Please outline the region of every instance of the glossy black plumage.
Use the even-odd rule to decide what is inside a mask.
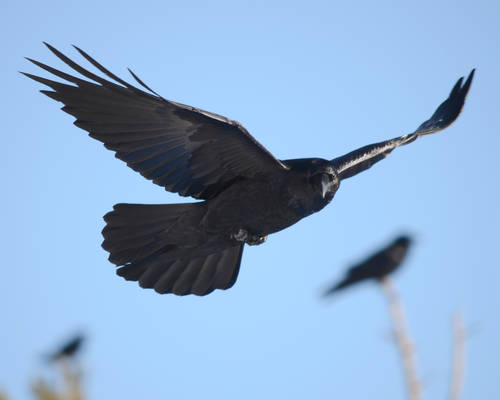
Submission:
[[[48,358],[52,361],[56,361],[65,358],[69,358],[74,356],[81,348],[84,338],[82,335],[77,335],[65,343]]]
[[[130,167],[166,190],[205,201],[197,203],[162,205],[118,204],[104,218],[107,224],[103,231],[103,246],[110,254],[109,260],[119,267],[117,274],[161,293],[193,294],[204,295],[216,289],[227,289],[233,285],[237,277],[244,244],[256,245],[264,242],[269,234],[279,231],[326,206],[334,196],[341,180],[361,172],[389,154],[394,148],[409,143],[418,137],[443,129],[454,121],[460,112],[472,80],[472,71],[463,87],[461,78],[447,99],[429,120],[423,123],[414,133],[365,147],[330,161],[317,158],[280,161],[255,140],[239,123],[219,115],[167,100],[158,95],[131,73],[144,90],[135,87],[117,77],[77,47],[83,57],[108,78],[103,78],[83,68],[52,47],[47,45],[57,57],[88,80],[75,77],[34,60],[29,61],[68,83],[58,82],[30,74],[25,75],[51,88],[41,92],[64,104],[63,110],[76,118],[75,125],[89,132],[90,136],[102,142]]]
[[[349,287],[365,280],[375,279],[380,280],[392,273],[400,267],[406,256],[411,243],[410,237],[403,235],[397,238],[387,246],[370,256],[360,263],[353,266],[348,269],[343,279],[339,282],[335,284],[325,292],[325,296],[331,295],[344,288]]]

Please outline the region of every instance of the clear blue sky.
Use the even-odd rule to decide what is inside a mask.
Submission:
[[[393,345],[387,340],[390,324],[384,300],[376,285],[365,284],[329,302],[319,299],[320,292],[348,266],[405,229],[416,235],[416,244],[396,283],[406,304],[427,398],[446,398],[451,348],[451,316],[458,309],[475,332],[467,343],[465,398],[492,399],[500,394],[499,241],[500,55],[500,9],[496,1],[342,2],[237,2],[230,1],[150,2],[24,2],[4,1],[0,18],[2,139],[3,146],[0,244],[2,253],[0,383],[15,399],[29,399],[28,381],[42,371],[38,357],[80,328],[90,336],[84,355],[89,399],[96,399],[273,399],[399,399],[404,396],[399,361]],[[24,55],[63,69],[62,65],[40,42],[47,41],[80,61],[70,44],[78,45],[123,78],[128,66],[164,97],[225,115],[239,121],[275,155],[281,159],[315,156],[333,158],[360,146],[412,131],[445,99],[456,79],[476,67],[477,73],[463,113],[452,128],[399,149],[370,170],[343,183],[328,208],[271,237],[264,245],[245,249],[239,278],[233,289],[201,298],[161,296],[118,278],[101,245],[102,216],[117,202],[158,203],[180,202],[184,200],[153,185],[128,168],[100,144],[72,125],[73,118],[59,110],[60,105],[37,92],[42,86],[21,76],[17,71],[40,72],[23,59]]]

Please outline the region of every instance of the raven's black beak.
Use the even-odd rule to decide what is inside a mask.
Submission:
[[[322,189],[322,196],[324,199],[326,195],[330,188],[331,183],[330,178],[328,175],[324,174],[323,173],[321,181]]]

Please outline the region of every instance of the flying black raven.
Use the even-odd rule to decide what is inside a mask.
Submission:
[[[69,341],[63,344],[63,346],[53,353],[49,358],[52,361],[56,361],[65,358],[73,357],[78,351],[80,349],[85,337],[81,335],[77,335]]]
[[[365,280],[372,279],[380,280],[392,273],[400,266],[407,254],[408,249],[411,244],[411,240],[408,236],[402,235],[397,238],[390,244],[366,259],[362,262],[350,268],[343,279],[325,292],[325,296],[330,295],[340,290]]]
[[[474,74],[473,69],[463,86],[461,77],[453,88],[448,99],[413,133],[364,147],[330,161],[318,158],[278,160],[258,142],[237,122],[216,114],[164,99],[146,85],[131,71],[132,76],[145,90],[140,89],[117,77],[80,49],[75,48],[85,59],[109,79],[103,78],[85,69],[48,44],[48,48],[65,63],[88,80],[79,78],[30,59],[34,64],[68,82],[63,83],[30,74],[25,75],[51,88],[40,92],[64,104],[63,110],[76,118],[75,125],[89,132],[90,136],[100,141],[128,166],[167,190],[205,201],[196,203],[159,205],[117,204],[104,218],[107,224],[103,231],[103,248],[110,253],[109,260],[119,267],[116,273],[128,280],[138,281],[143,288],[153,288],[159,293],[206,295],[216,289],[226,289],[232,286],[237,278],[244,244],[254,245],[263,243],[269,234],[275,233],[320,210],[331,201],[341,181],[367,169],[385,157],[396,147],[407,144],[424,135],[436,132],[449,126],[460,113]]]

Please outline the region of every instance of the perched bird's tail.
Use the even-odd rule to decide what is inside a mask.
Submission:
[[[349,277],[343,280],[335,285],[329,288],[328,290],[323,293],[322,297],[328,297],[347,287],[348,287],[357,282],[359,281],[353,278]]]
[[[199,226],[205,212],[205,205],[200,203],[156,205],[124,204],[116,204],[113,210],[103,217],[107,224],[102,232],[104,239],[102,247],[110,253],[109,260],[116,265],[121,266],[116,273],[128,280],[138,281],[142,288],[153,288],[159,293],[172,293],[180,295],[194,294],[205,295],[216,289],[227,289],[233,285],[237,277],[243,249],[243,244],[231,246],[210,245],[210,238]]]

